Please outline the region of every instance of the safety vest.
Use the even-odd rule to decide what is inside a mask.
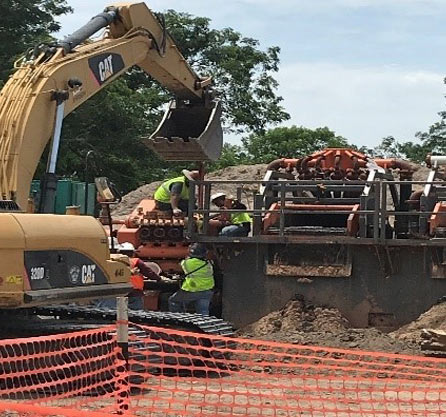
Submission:
[[[144,279],[142,275],[138,272],[135,271],[138,260],[138,258],[130,258],[130,265],[132,273],[131,278],[131,283],[133,287],[134,290],[138,290],[140,291],[144,290]]]
[[[182,189],[180,196],[180,199],[185,200],[189,200],[189,188],[186,184],[186,178],[183,176],[174,178],[164,182],[155,192],[154,199],[160,202],[165,203],[170,203],[170,188],[169,190],[170,185],[177,182],[181,182],[183,184]]]
[[[252,219],[250,215],[246,213],[234,213],[232,214],[231,215],[231,223],[235,225],[245,223],[252,223]]]
[[[214,285],[213,267],[211,263],[202,259],[196,258],[187,258],[181,262],[182,268],[186,276],[181,288],[185,291],[192,292],[204,291],[213,289],[215,284]]]

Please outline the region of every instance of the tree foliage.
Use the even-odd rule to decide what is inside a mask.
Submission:
[[[11,0],[0,2],[0,85],[5,81],[11,72],[13,67],[13,63],[18,56],[24,53],[27,48],[31,48],[40,42],[48,40],[51,33],[58,31],[60,27],[55,18],[71,11],[71,9],[67,4],[66,0]]]
[[[431,145],[422,139],[421,143],[411,142],[413,141],[401,142],[397,141],[392,135],[387,137],[383,138],[380,144],[372,149],[364,147],[360,150],[373,157],[394,158],[406,159],[418,163],[422,163],[425,159],[427,154],[431,152]],[[416,136],[419,137],[425,134],[421,133],[417,133]]]
[[[208,166],[208,170],[216,170],[224,168],[230,166],[245,164],[250,164],[254,163],[250,155],[245,151],[243,147],[236,145],[225,143],[223,146],[221,157],[217,161],[213,162]]]
[[[263,134],[252,134],[243,140],[244,147],[254,163],[269,162],[275,159],[285,157],[291,158],[304,156],[310,154],[315,151],[327,147],[345,147],[349,146],[347,140],[340,136],[336,136],[334,132],[325,127],[312,130],[308,128],[295,126],[289,127],[279,127],[271,129]]]
[[[169,10],[164,14],[168,29],[188,61],[199,74],[207,74],[214,78],[215,86],[223,102],[226,128],[233,131],[264,132],[267,127],[289,119],[289,114],[284,111],[280,104],[282,98],[274,93],[279,84],[273,77],[274,73],[278,71],[280,47],[270,47],[264,51],[259,48],[259,42],[255,39],[243,36],[238,32],[230,28],[219,30],[210,28],[210,19],[201,17],[195,17],[187,13],[179,13],[173,10]]]

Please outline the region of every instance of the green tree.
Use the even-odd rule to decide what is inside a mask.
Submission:
[[[427,132],[418,132],[415,136],[420,140],[421,144],[418,147],[420,151],[424,152],[424,157],[429,153],[439,154],[446,155],[446,111],[439,113],[441,120],[430,126]]]
[[[430,144],[425,140],[420,143],[415,143],[411,141],[405,142],[398,142],[393,136],[389,136],[382,139],[381,144],[372,149],[365,149],[364,152],[373,157],[396,158],[407,159],[419,163],[424,161],[426,156],[430,151]],[[416,136],[420,137],[425,134],[417,133]]]
[[[39,43],[50,39],[50,34],[59,30],[60,26],[54,18],[72,11],[65,0],[10,0],[0,2],[0,86],[7,78],[11,72],[13,67],[13,62],[17,59],[19,55],[24,53],[27,48],[31,48]]]
[[[203,17],[196,17],[186,13],[179,13],[173,10],[168,10],[165,14],[166,23],[170,33],[175,40],[184,55],[198,73],[212,76],[219,95],[223,101],[226,129],[231,131],[264,132],[267,127],[289,119],[289,114],[285,112],[281,105],[282,97],[276,95],[277,82],[272,75],[278,71],[280,47],[271,47],[263,51],[259,49],[259,42],[255,39],[243,36],[238,32],[230,28],[220,30],[212,29],[210,25],[211,20]]]
[[[307,155],[313,152],[326,147],[348,147],[349,145],[346,139],[340,136],[336,136],[334,132],[325,127],[312,130],[304,127],[290,126],[292,127],[279,127],[271,129],[263,134],[252,134],[246,138],[242,139],[245,148],[251,158],[253,163],[266,163],[278,158],[286,157],[291,158],[299,157]]]
[[[216,170],[224,168],[230,166],[245,164],[252,164],[252,159],[244,150],[241,146],[224,143],[221,156],[217,161],[213,162],[208,166],[208,170]]]

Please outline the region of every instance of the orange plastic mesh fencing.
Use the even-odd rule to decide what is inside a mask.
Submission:
[[[150,327],[133,325],[129,333],[129,361],[127,366],[122,359],[113,326],[76,334],[30,339],[23,341],[12,340],[0,342],[0,416],[92,417],[129,416],[169,417],[222,416],[296,417],[300,416],[335,417],[377,416],[384,417],[409,416],[446,416],[446,360],[293,345],[247,339],[232,339]]]
[[[119,408],[120,393],[128,390],[125,386],[125,363],[122,358],[116,340],[114,325],[103,328],[55,336],[5,340],[0,342],[0,412],[8,412],[8,416],[22,415],[31,416],[93,416],[92,411],[98,412],[97,417],[108,415]]]
[[[129,408],[135,415],[156,417],[197,416],[327,416],[331,417],[376,416],[388,417],[405,416],[446,416],[446,360],[283,344],[254,340],[212,337],[166,329],[161,330],[138,325],[139,331],[130,336],[130,385]]]

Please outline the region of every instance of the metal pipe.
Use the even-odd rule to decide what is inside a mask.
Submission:
[[[382,182],[381,183],[381,198],[380,229],[380,233],[381,241],[385,243],[386,237],[386,232],[387,210],[387,190],[386,183]]]
[[[375,159],[376,164],[381,167],[387,169],[389,168],[394,169],[400,169],[410,171],[412,172],[416,170],[416,167],[409,162],[397,159]]]
[[[89,22],[73,33],[57,43],[57,46],[63,48],[65,53],[69,53],[77,46],[86,40],[99,30],[109,25],[116,19],[117,15],[117,10],[108,10],[92,18]]]
[[[67,95],[65,91],[55,91],[52,97],[56,102],[56,112],[54,125],[53,136],[51,143],[50,154],[48,158],[47,168],[41,186],[41,197],[39,207],[39,213],[53,213],[54,209],[57,186],[57,178],[55,174],[60,144],[61,133],[64,116],[65,99],[67,99]]]
[[[378,243],[379,239],[379,218],[380,212],[381,190],[381,180],[379,180],[379,182],[374,184],[374,203],[373,224],[373,238],[376,243]]]
[[[428,167],[434,167],[434,168],[438,166],[446,165],[446,156],[432,155],[428,155],[426,158],[426,163]]]
[[[60,145],[60,140],[63,120],[64,114],[65,101],[60,101],[57,105],[56,111],[55,124],[51,146],[51,150],[50,157],[48,162],[47,173],[54,174],[56,170],[56,166],[58,157],[58,153]]]
[[[193,238],[194,230],[194,223],[193,218],[195,211],[195,199],[196,181],[191,181],[189,184],[189,190],[188,211],[187,232],[189,238]]]
[[[281,184],[280,197],[281,201],[280,210],[280,220],[279,235],[282,236],[284,235],[285,223],[284,211],[285,207],[285,196],[286,198],[285,184],[283,183]]]
[[[84,175],[85,191],[84,213],[86,216],[88,213],[88,179],[89,175],[88,166],[88,159],[94,152],[93,150],[89,150],[86,155],[85,158],[85,171]]]
[[[205,185],[204,194],[204,209],[205,211],[203,219],[203,226],[202,231],[203,229],[203,234],[207,235],[208,231],[209,221],[210,199],[211,195],[211,185],[210,183]]]
[[[202,184],[200,184],[198,188],[198,206],[199,208],[203,208],[204,206],[204,192],[203,194],[204,189]],[[198,169],[199,175],[199,179],[203,181],[205,176],[205,166],[204,162],[200,162]]]

